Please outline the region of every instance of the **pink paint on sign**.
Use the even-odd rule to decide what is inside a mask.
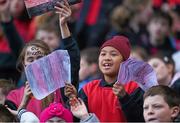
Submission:
[[[67,51],[65,50],[57,50],[47,56],[46,56],[35,61],[26,67],[25,71],[28,82],[29,80],[30,87],[34,96],[38,99],[42,99],[59,88],[63,87],[65,86],[65,82],[71,82],[70,62],[70,59]]]

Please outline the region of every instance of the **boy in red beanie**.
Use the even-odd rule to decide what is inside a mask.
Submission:
[[[102,45],[100,49],[99,60],[99,67],[103,75],[103,78],[99,80],[94,80],[85,85],[80,91],[79,94],[80,98],[82,98],[84,102],[85,102],[89,112],[91,113],[95,113],[98,118],[99,118],[100,122],[120,122],[143,121],[143,96],[143,92],[135,82],[131,81],[132,82],[127,82],[127,84],[123,85],[116,83],[120,65],[121,63],[129,58],[130,52],[130,44],[128,38],[127,38],[123,36],[114,36],[113,38],[107,41]],[[71,90],[67,88],[65,94],[69,96],[71,92],[72,94],[72,88]]]

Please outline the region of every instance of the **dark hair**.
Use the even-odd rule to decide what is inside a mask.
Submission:
[[[147,7],[147,4],[148,6],[151,1],[152,0],[124,0],[122,5],[125,6],[131,11],[136,14],[138,14],[140,9],[138,8],[142,7],[140,6]]]
[[[35,46],[42,49],[43,50],[45,55],[47,55],[51,52],[47,44],[40,40],[34,40],[30,42],[25,45],[22,50],[17,61],[17,62],[16,66],[19,71],[22,72],[24,69],[24,60],[27,48],[30,46]]]
[[[87,48],[81,51],[81,59],[83,57],[87,62],[88,64],[97,63],[98,64],[99,50],[99,48],[97,47],[90,47],[92,48]]]
[[[168,22],[169,27],[171,27],[173,23],[173,20],[171,16],[167,13],[160,11],[155,12],[152,16],[151,19],[151,20],[156,18],[160,19],[161,18],[167,20]]]
[[[118,6],[114,8],[110,17],[111,17],[110,20],[111,18],[111,23],[115,29],[116,28],[119,32],[120,31],[125,27],[127,27],[131,18],[132,13],[131,12],[129,9],[124,6],[120,5],[121,6]]]
[[[148,56],[146,51],[143,47],[137,46],[133,46],[131,52],[133,52],[138,54],[144,59],[142,60],[147,60],[147,56]]]
[[[11,90],[15,89],[15,86],[13,81],[11,80],[4,79],[0,79],[0,88],[2,88],[2,93],[7,96],[7,95]]]
[[[15,116],[12,114],[10,112],[4,105],[0,104],[0,122],[15,122],[16,120]]]
[[[157,85],[159,86],[154,86],[150,88],[146,93],[145,91],[144,97],[144,101],[147,97],[151,96],[155,96],[158,95],[163,96],[163,97],[165,101],[169,106],[169,107],[180,106],[180,97],[174,90],[167,86],[161,85]]]

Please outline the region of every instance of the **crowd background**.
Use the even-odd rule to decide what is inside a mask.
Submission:
[[[100,47],[106,42],[104,41],[111,39],[115,36],[119,35],[127,37],[131,45],[131,50],[130,57],[147,62],[154,68],[157,76],[157,80],[160,85],[168,86],[176,91],[180,94],[180,38],[180,0],[83,0],[79,3],[66,8],[65,12],[60,9],[56,8],[56,14],[55,11],[31,18],[28,17],[28,13],[23,0],[0,0],[0,81],[0,103],[9,105],[11,109],[16,110],[21,102],[20,98],[19,105],[12,103],[15,100],[11,99],[10,100],[9,91],[11,95],[13,89],[21,89],[21,96],[28,95],[29,88],[28,84],[25,84],[26,78],[22,69],[25,64],[18,66],[19,61],[18,57],[22,54],[21,50],[26,46],[30,46],[33,40],[41,40],[50,48],[48,53],[58,49],[67,49],[70,55],[72,68],[71,72],[72,74],[72,83],[76,88],[79,91],[88,83],[92,80],[101,78],[102,76],[98,63],[98,58],[101,51]],[[64,12],[65,13],[62,17],[58,16]],[[94,113],[89,115],[94,118]],[[46,100],[50,99],[52,100],[51,95]],[[99,121],[98,120],[95,115],[95,121]],[[83,121],[84,121],[84,118],[78,117]],[[62,97],[66,100],[68,100],[67,97]],[[63,8],[64,6],[59,4],[59,6]],[[70,115],[67,119],[72,119]],[[78,105],[84,104],[82,100],[82,102]],[[61,92],[65,92],[62,88]],[[5,100],[7,96],[9,100]],[[74,88],[69,86],[70,89]],[[68,44],[67,42],[73,42]],[[26,94],[24,91],[25,87]]]

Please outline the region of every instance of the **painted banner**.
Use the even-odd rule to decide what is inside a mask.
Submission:
[[[65,86],[65,82],[71,82],[71,78],[70,61],[69,55],[67,51],[68,50],[57,50],[48,55],[41,58],[35,61],[26,67],[25,70],[26,76],[30,86],[32,92],[35,98],[39,99],[40,100],[42,99],[59,88],[63,87]]]
[[[151,87],[157,85],[158,85],[157,80],[156,74],[152,67],[147,63],[145,62],[130,58],[129,59],[122,63],[121,63],[118,75],[118,77],[117,81],[122,84],[124,84],[130,81],[134,81],[138,83],[141,88],[145,91]]]

